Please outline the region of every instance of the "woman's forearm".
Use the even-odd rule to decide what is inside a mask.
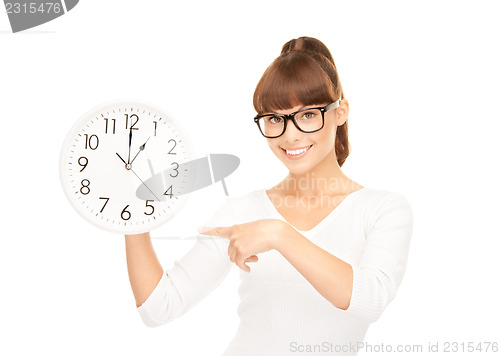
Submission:
[[[143,304],[158,284],[163,274],[163,269],[157,257],[152,244],[149,232],[141,234],[133,235],[125,235],[126,253],[127,266],[130,282],[136,302],[137,307]]]
[[[351,265],[338,258],[315,244],[293,229],[287,230],[278,243],[276,248],[309,282],[319,293],[334,305],[342,310],[346,310],[349,306],[352,293],[353,273]]]

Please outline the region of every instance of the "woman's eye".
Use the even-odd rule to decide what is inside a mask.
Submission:
[[[282,118],[278,116],[272,116],[274,117],[270,117],[269,120],[271,123],[276,124],[281,123]]]
[[[315,114],[312,112],[304,112],[303,114],[302,112],[301,119],[311,119],[315,117]]]

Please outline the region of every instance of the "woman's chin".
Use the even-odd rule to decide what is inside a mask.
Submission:
[[[310,171],[313,167],[307,162],[294,162],[296,163],[284,162],[282,161],[285,165],[288,170],[289,170],[290,174],[299,175],[303,175]]]

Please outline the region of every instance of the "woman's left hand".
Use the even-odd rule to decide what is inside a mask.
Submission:
[[[231,261],[235,263],[239,268],[250,273],[250,269],[244,262],[256,261],[258,259],[256,254],[268,251],[272,249],[277,249],[280,241],[286,234],[288,229],[294,229],[283,220],[275,219],[262,219],[251,222],[224,227],[203,227],[198,229],[201,234],[223,237],[230,241],[228,252]],[[246,261],[249,257],[255,257],[250,260]]]

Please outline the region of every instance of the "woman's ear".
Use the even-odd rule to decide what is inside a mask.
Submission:
[[[347,121],[349,112],[349,103],[347,99],[342,99],[340,105],[336,110],[336,117],[335,122],[336,120],[336,126],[341,126]]]

